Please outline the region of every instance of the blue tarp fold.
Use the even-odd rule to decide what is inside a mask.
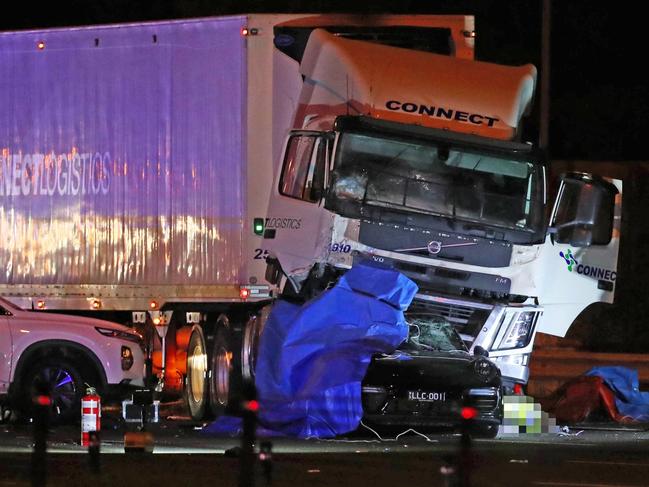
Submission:
[[[649,421],[649,392],[641,392],[639,389],[639,383],[638,374],[636,370],[620,366],[606,366],[602,367],[596,367],[589,370],[583,375],[601,377],[609,388],[614,392],[617,408],[620,414],[641,422]]]
[[[362,417],[361,384],[372,356],[376,353],[390,353],[407,338],[408,328],[403,313],[408,307],[418,289],[415,283],[397,271],[360,262],[342,276],[336,286],[301,306],[283,301],[275,302],[260,339],[255,380],[260,406],[259,419],[262,427],[280,434],[303,438],[313,437],[322,438],[332,437],[355,430]],[[224,419],[207,427],[206,432],[223,432]]]

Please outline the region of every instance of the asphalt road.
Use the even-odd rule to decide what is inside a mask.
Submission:
[[[535,434],[501,435],[493,440],[473,440],[467,454],[461,456],[460,435],[409,432],[380,439],[369,430],[333,440],[299,440],[283,438],[259,439],[272,441],[272,461],[265,464],[271,468],[265,472],[263,463],[257,462],[254,469],[254,486],[319,486],[346,485],[380,487],[385,486],[452,486],[461,471],[470,486],[533,486],[636,487],[649,485],[649,431],[643,427],[621,428],[614,424],[582,425],[560,434]],[[124,437],[128,427],[116,419],[105,418],[102,429],[98,473],[92,471],[88,450],[80,446],[79,426],[56,427],[48,431],[45,482],[32,482],[33,425],[8,424],[0,426],[0,486],[46,485],[59,486],[130,486],[206,485],[239,486],[242,458],[232,454],[241,443],[239,438],[205,436],[200,425],[176,417],[149,428],[153,438],[153,453],[124,453]]]

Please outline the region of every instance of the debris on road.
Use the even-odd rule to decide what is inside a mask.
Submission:
[[[565,383],[543,402],[545,406],[560,422],[572,424],[597,419],[625,424],[649,421],[649,393],[639,391],[638,371],[620,366],[606,366],[593,368],[581,375]]]

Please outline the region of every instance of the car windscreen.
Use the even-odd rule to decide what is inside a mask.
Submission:
[[[445,352],[454,351],[467,351],[463,341],[454,328],[453,325],[441,317],[437,316],[406,315],[406,320],[409,326],[409,335],[405,345],[409,348],[420,350]]]

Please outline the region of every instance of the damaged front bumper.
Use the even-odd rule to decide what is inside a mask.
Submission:
[[[500,387],[475,388],[462,391],[422,390],[410,390],[371,386],[362,386],[362,398],[364,414],[364,420],[373,424],[388,426],[457,428],[461,426],[463,420],[462,413],[463,408],[470,407],[475,410],[476,416],[471,419],[474,424],[489,425],[500,425],[502,421],[502,397]]]

